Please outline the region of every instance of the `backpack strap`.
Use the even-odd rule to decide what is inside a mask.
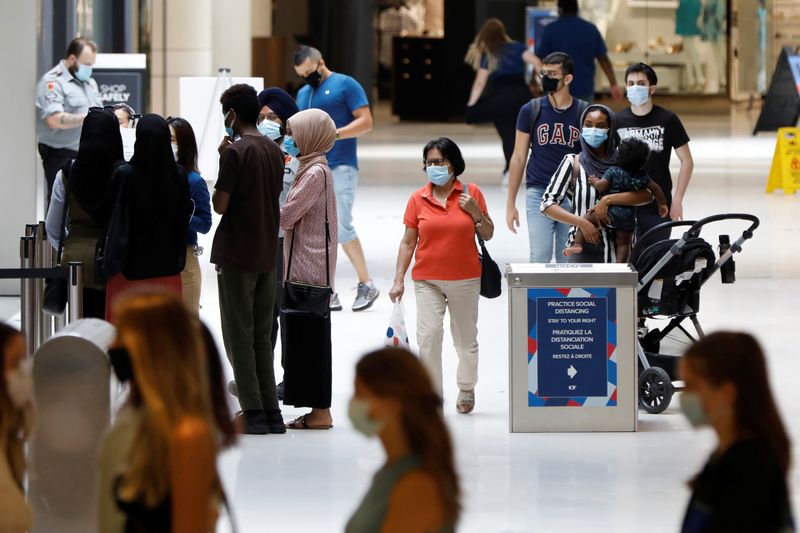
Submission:
[[[543,97],[532,98],[530,104],[531,102],[530,123],[530,132],[531,144],[535,138],[535,132],[536,126],[539,116],[541,112],[542,102],[542,98],[547,98],[547,96],[541,96]]]
[[[582,126],[581,121],[583,114],[590,104],[582,99],[574,98],[577,103],[577,119],[579,126],[580,130]]]
[[[535,130],[538,118],[541,112],[543,98],[547,98],[547,95],[531,99],[530,128],[531,143],[535,137]],[[583,100],[577,98],[573,98],[577,104],[576,108],[577,118],[579,125],[579,130],[581,125],[580,122],[583,114],[590,104]]]

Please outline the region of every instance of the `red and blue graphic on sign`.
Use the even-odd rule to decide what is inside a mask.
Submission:
[[[596,407],[617,406],[617,343],[616,290],[612,288],[528,288],[528,406],[533,407],[555,407],[574,406]]]

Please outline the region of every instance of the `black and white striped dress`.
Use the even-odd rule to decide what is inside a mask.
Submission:
[[[568,154],[563,159],[549,183],[545,191],[540,207],[542,214],[549,207],[553,205],[561,205],[566,196],[571,199],[572,212],[582,218],[590,208],[594,207],[600,196],[596,189],[588,184],[585,170],[581,164],[579,177],[573,181],[574,158],[580,154]],[[604,228],[600,228],[601,244],[603,248],[603,256],[607,264],[616,262],[615,249],[611,233]],[[564,245],[568,247],[574,243],[577,226],[572,226],[569,231],[568,241]]]

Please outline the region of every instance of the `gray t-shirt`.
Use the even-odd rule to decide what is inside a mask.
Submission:
[[[86,114],[90,107],[103,105],[98,93],[98,88],[94,78],[82,83],[72,75],[63,61],[43,75],[37,86],[36,95],[37,118],[36,125],[38,142],[53,148],[66,148],[74,150],[78,149],[81,130],[81,126],[68,129],[51,129],[44,122],[45,118],[55,113],[64,112],[74,114]]]

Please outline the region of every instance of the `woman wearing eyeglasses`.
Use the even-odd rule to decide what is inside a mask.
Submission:
[[[423,150],[424,166],[429,182],[414,193],[408,203],[404,216],[405,232],[399,247],[395,280],[389,294],[393,302],[400,300],[404,293],[404,278],[413,257],[415,261],[412,276],[417,304],[417,338],[421,359],[428,369],[439,394],[443,393],[442,360],[443,325],[445,310],[449,310],[451,330],[459,360],[457,375],[459,392],[456,404],[457,413],[466,414],[474,410],[478,363],[477,326],[481,268],[475,234],[479,233],[484,240],[492,239],[494,228],[482,192],[476,185],[464,183],[457,178],[465,171],[465,163],[458,145],[448,138],[439,138],[428,143]]]

